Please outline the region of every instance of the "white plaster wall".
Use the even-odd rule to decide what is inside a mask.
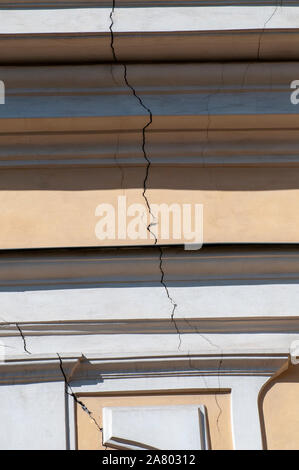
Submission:
[[[0,318],[1,322],[27,322],[60,321],[130,319],[169,318],[172,310],[172,306],[163,287],[158,283],[147,286],[120,286],[96,288],[74,289],[28,290],[13,292],[0,292],[1,313]],[[276,317],[299,316],[299,284],[291,283],[281,284],[274,283],[245,285],[194,285],[174,287],[168,285],[170,294],[178,306],[175,313],[176,317],[199,318],[244,317]]]
[[[43,450],[47,449],[52,450],[62,450],[66,448],[65,417],[64,386],[64,382],[54,382],[50,383],[44,383],[8,385],[0,386],[0,449],[11,450]]]
[[[254,7],[238,6],[226,6],[210,7],[206,6],[176,7],[126,8],[116,8],[114,16],[114,32],[196,31],[237,30],[266,29],[276,28],[283,29],[299,28],[299,10],[297,6],[279,7],[275,6],[258,6]],[[109,32],[111,8],[79,8],[69,9],[13,10],[1,10],[0,15],[0,34],[8,34],[63,33],[98,32]]]

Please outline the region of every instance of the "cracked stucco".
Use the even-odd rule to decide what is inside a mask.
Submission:
[[[24,350],[27,354],[31,354],[31,353],[27,348],[26,339],[21,328],[18,323],[15,323],[16,326],[20,334],[23,341],[23,344]]]
[[[144,159],[146,163],[142,194],[150,216],[151,220],[155,220],[147,194],[151,163],[147,150],[146,134],[153,121],[153,115],[151,110],[144,102],[130,82],[128,78],[128,67],[126,63],[119,62],[115,49],[113,27],[114,22],[113,18],[115,10],[115,0],[113,0],[112,8],[110,14],[111,23],[109,28],[111,36],[111,48],[114,62],[123,67],[123,77],[126,85],[139,104],[148,115],[148,120],[142,129],[142,151]],[[181,350],[182,341],[181,334],[175,318],[175,312],[178,306],[170,294],[169,289],[165,281],[165,272],[163,268],[163,248],[159,246],[157,236],[151,231],[151,227],[155,222],[151,222],[146,228],[154,238],[154,243],[159,251],[159,262],[158,264],[161,276],[160,281],[161,285],[164,289],[171,306],[171,312],[170,319],[173,323],[178,337],[178,350]],[[74,400],[90,418],[94,423],[103,438],[103,429],[98,423],[91,412],[82,401],[78,399],[76,395],[73,391],[65,373],[61,356],[57,353],[60,368],[65,384],[65,393],[69,396],[73,397]],[[258,41],[257,60],[261,60],[261,53],[262,39],[267,26],[276,13],[279,7],[282,7],[282,0],[279,0],[272,13],[264,24]],[[207,98],[207,116],[208,118],[206,132],[206,143],[202,150],[202,155],[204,158],[205,146],[209,146],[210,114],[210,100],[215,94],[210,94]],[[19,332],[23,342],[23,347],[26,354],[32,354],[27,348],[26,339],[19,323],[14,323]],[[212,342],[193,325],[194,331],[198,334],[213,347],[220,348]],[[223,355],[221,351],[221,358],[219,361],[218,371],[219,391],[221,390],[220,377],[221,369],[223,361]],[[219,422],[222,411],[215,393],[215,398],[219,411],[217,419],[217,427],[219,431]],[[250,66],[250,62],[245,69],[245,74],[243,78],[243,86]],[[118,165],[122,174],[121,188],[123,185],[124,174],[121,165]],[[221,86],[223,83],[223,63],[222,66],[221,84],[216,94],[220,92]],[[190,368],[194,369],[191,362],[190,354],[188,352]],[[115,158],[117,163],[117,155],[119,142],[118,140]],[[189,323],[187,319],[184,320]]]
[[[266,27],[268,24],[272,19],[276,13],[279,7],[281,8],[283,5],[283,0],[277,0],[277,3],[272,13],[269,17],[265,22],[263,26],[263,28],[259,37],[259,40],[257,54],[257,60],[260,60],[260,56],[261,48],[262,38],[265,32],[266,28]]]
[[[66,396],[70,396],[74,399],[75,403],[79,405],[84,412],[88,414],[89,417],[93,422],[100,433],[102,442],[101,443],[104,447],[105,445],[103,442],[103,427],[99,425],[93,414],[83,402],[82,400],[79,400],[75,393],[73,391],[66,374],[64,370],[62,358],[58,352],[57,354],[59,361],[59,366],[64,380],[65,388],[65,392]]]
[[[151,109],[147,106],[145,104],[143,100],[129,81],[128,76],[128,68],[126,63],[121,63],[118,59],[114,43],[114,32],[113,30],[116,1],[112,0],[112,6],[110,14],[110,24],[109,28],[110,32],[110,44],[114,63],[119,64],[123,66],[123,77],[126,85],[139,104],[148,115],[148,120],[142,129],[142,151],[146,166],[145,174],[143,182],[143,190],[142,194],[150,217],[151,222],[147,225],[147,230],[154,239],[154,245],[156,245],[159,251],[159,268],[161,276],[160,282],[164,289],[170,302],[172,310],[170,318],[174,325],[179,339],[178,348],[180,351],[181,343],[181,335],[174,316],[177,305],[169,292],[169,290],[165,282],[165,273],[163,267],[163,251],[162,247],[157,245],[158,240],[156,234],[150,229],[155,223],[155,217],[151,209],[150,203],[147,196],[148,182],[150,172],[151,162],[146,149],[146,132],[152,123],[153,121],[153,115]]]

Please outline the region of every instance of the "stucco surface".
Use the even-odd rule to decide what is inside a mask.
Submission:
[[[153,244],[153,240],[98,240],[95,233],[96,224],[100,218],[95,215],[96,207],[102,203],[110,203],[117,208],[117,196],[126,195],[128,205],[135,203],[145,204],[142,194],[143,188],[144,168],[132,168],[125,171],[126,190],[116,189],[120,186],[122,176],[119,170],[110,168],[91,169],[31,170],[5,170],[5,176],[0,183],[0,203],[2,207],[0,217],[0,248],[9,248],[87,246],[136,245]],[[299,214],[296,208],[299,202],[299,168],[293,168],[162,168],[151,168],[147,196],[150,203],[203,204],[204,243],[238,243],[299,242]],[[172,243],[179,243],[179,240],[168,240]]]
[[[207,408],[211,445],[212,449],[232,449],[231,425],[230,414],[230,393],[209,393],[188,394],[187,392],[184,394],[160,394],[148,395],[116,396],[80,397],[101,423],[102,417],[102,408],[109,406],[155,406],[164,405],[168,406],[173,405],[189,405],[204,404]],[[83,411],[80,407],[77,407],[77,441],[78,449],[82,450],[89,449],[104,449],[101,445],[101,436],[95,425]]]
[[[299,450],[299,408],[298,404],[299,382],[299,365],[291,367],[277,378],[270,381],[262,396],[262,409],[264,421],[264,438],[266,448],[270,450]]]
[[[0,448],[3,450],[64,450],[66,447],[66,434],[64,388],[64,382],[47,382],[49,383],[16,384],[0,386],[0,399],[1,403],[0,414]]]

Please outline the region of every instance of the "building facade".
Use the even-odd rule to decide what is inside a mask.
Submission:
[[[246,1],[44,0],[0,0],[0,77],[6,97],[0,105],[0,355],[0,449],[299,449],[299,369],[296,361],[299,354],[299,145],[297,93],[299,74],[299,2]]]

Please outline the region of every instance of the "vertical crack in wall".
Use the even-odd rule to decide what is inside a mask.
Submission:
[[[87,413],[90,418],[94,423],[100,433],[102,440],[101,445],[105,446],[103,442],[103,427],[100,426],[97,421],[94,417],[93,414],[84,403],[80,400],[78,398],[74,392],[73,391],[71,385],[70,385],[63,367],[63,362],[61,357],[59,353],[57,353],[57,354],[59,361],[59,366],[64,380],[65,388],[65,394],[72,397],[76,403],[77,404],[78,404],[85,413]]]
[[[162,264],[163,266],[163,250],[161,246],[158,246],[158,247],[160,251],[159,264],[159,268],[161,273],[161,277],[160,282],[164,288],[166,292],[168,298],[172,306],[171,319],[171,323],[172,321],[174,325],[178,336],[178,350],[180,350],[182,341],[181,338],[181,334],[179,329],[174,314],[175,316],[175,311],[177,307],[177,305],[174,300],[170,295],[168,287],[164,279],[165,275],[165,273]]]
[[[209,390],[209,388],[204,375],[203,370],[196,367],[192,364],[192,359],[190,353],[190,351],[188,351],[188,356],[189,368],[196,371],[200,372],[200,376],[202,379],[204,383],[206,389]],[[218,409],[218,414],[216,418],[216,424],[219,435],[220,433],[220,429],[219,422],[223,411],[219,403],[217,393],[214,394],[215,397],[215,401]],[[218,374],[218,392],[219,394],[221,390],[220,385],[220,371],[223,360],[223,355],[221,351],[221,358],[219,362],[217,376]]]
[[[272,19],[276,13],[279,7],[282,7],[283,0],[278,0],[273,12],[265,22],[263,26],[263,28],[259,37],[258,47],[257,56],[257,60],[260,60],[261,44],[263,35],[264,35],[266,28],[268,24]]]
[[[146,194],[148,186],[148,181],[151,163],[146,150],[146,132],[148,128],[152,123],[153,117],[151,109],[147,107],[141,98],[137,93],[135,88],[129,83],[127,72],[127,64],[119,62],[115,49],[114,42],[114,34],[113,30],[114,20],[113,18],[117,1],[113,0],[110,15],[110,24],[109,28],[111,41],[110,42],[111,49],[114,62],[123,66],[124,70],[124,80],[127,86],[131,91],[133,95],[137,100],[142,108],[148,113],[149,119],[148,121],[142,129],[142,151],[144,159],[146,162],[146,170],[143,185],[143,191],[142,195],[145,201],[150,217],[150,222],[147,226],[147,230],[154,239],[154,245],[156,245],[159,250],[159,269],[161,274],[160,283],[164,288],[172,307],[171,317],[171,321],[174,325],[179,339],[178,350],[180,350],[182,341],[181,334],[175,318],[175,312],[178,306],[170,294],[168,287],[165,281],[165,272],[163,268],[163,248],[157,245],[158,240],[156,234],[150,229],[155,223],[155,217],[152,212],[150,204]],[[209,145],[209,134],[211,122],[210,109],[210,99],[213,94],[209,94],[207,97],[207,112],[208,120],[206,130],[206,138],[205,143],[202,148],[202,159],[204,163],[204,155],[206,147]],[[195,330],[209,345],[221,349],[211,341],[195,327]],[[219,404],[217,394],[215,394],[215,399],[219,412],[217,418],[217,427],[219,432],[219,420],[222,414],[222,410]],[[222,63],[221,76],[221,82],[217,92],[219,93],[224,82],[223,71],[223,65]],[[219,392],[220,390],[220,371],[223,359],[221,358],[219,362],[218,374]],[[188,353],[190,369],[192,365],[190,354]],[[276,8],[268,22],[265,23],[264,28],[274,15],[277,8]],[[204,382],[207,385],[205,380],[203,375]],[[190,324],[188,320],[184,319]]]
[[[23,341],[23,344],[24,350],[27,354],[31,354],[31,353],[27,348],[26,339],[21,328],[18,323],[15,323],[16,326],[20,334]]]
[[[143,191],[142,195],[145,201],[146,206],[149,214],[152,220],[156,219],[152,212],[149,201],[146,194],[150,168],[151,162],[147,154],[146,147],[146,131],[148,127],[152,124],[153,116],[150,108],[146,106],[142,99],[137,93],[136,89],[130,84],[128,77],[128,72],[126,63],[120,62],[117,56],[114,44],[114,34],[113,29],[114,21],[113,17],[115,12],[116,0],[113,0],[112,4],[112,8],[109,16],[110,18],[110,24],[109,28],[110,32],[110,46],[112,51],[113,61],[117,64],[122,66],[124,71],[123,75],[125,83],[139,104],[147,113],[149,118],[147,122],[142,129],[142,151],[144,159],[146,162],[146,170],[145,177],[143,183]],[[147,229],[152,237],[154,238],[154,243],[157,244],[157,238],[154,232],[152,232],[150,228],[153,224],[153,222],[151,222],[147,225]]]
[[[191,323],[188,319],[184,318],[184,321],[189,325],[191,329],[195,330],[198,335],[203,339],[211,346],[217,348],[217,350],[221,350],[221,348],[217,345],[214,343],[209,339],[203,333],[199,331],[198,327],[192,324]]]
[[[202,369],[200,369],[196,367],[192,364],[192,359],[190,353],[190,351],[188,351],[187,356],[188,354],[188,359],[189,367],[192,371],[193,370],[200,372],[200,376],[202,379],[204,383],[206,389],[208,390],[209,388],[204,375]]]
[[[207,98],[207,106],[206,110],[207,114],[206,139],[202,147],[201,155],[204,167],[205,167],[205,152],[208,147],[210,142],[209,138],[209,134],[211,125],[211,117],[210,102],[211,98],[216,96],[220,93],[222,88],[224,88],[224,65],[222,62],[221,67],[221,77],[219,81],[219,85],[215,93],[208,93]],[[191,323],[185,318],[184,320],[195,330],[198,335],[203,339],[211,346],[216,348],[221,351],[221,357],[222,355],[222,351],[220,347],[214,343],[201,332],[199,330],[195,325],[191,325]],[[219,410],[218,416],[216,421],[218,432],[220,432],[219,424],[219,420],[222,413],[222,410],[219,404],[217,393],[214,394],[216,404]],[[219,362],[218,373],[218,385],[219,393],[221,389],[220,382],[220,372],[222,361],[222,357]],[[206,388],[208,388],[207,383],[202,375]],[[192,364],[191,359],[189,354],[189,360],[190,367]]]
[[[203,339],[213,346],[220,350],[221,356],[219,363],[217,372],[218,382],[218,392],[214,394],[215,402],[217,406],[218,410],[218,414],[216,420],[216,424],[218,432],[220,433],[219,421],[223,411],[219,403],[218,399],[218,395],[221,391],[220,376],[221,367],[223,362],[223,353],[221,348],[209,340],[204,334],[200,333],[196,327],[192,326]],[[190,351],[188,351],[189,364],[189,368],[201,372],[201,376],[204,382],[205,387],[208,391],[209,388],[203,374],[202,375],[203,371],[193,366],[192,361],[190,354]],[[185,319],[186,322],[189,323],[189,321]]]
[[[277,3],[274,9],[274,10],[269,17],[265,22],[263,26],[263,28],[259,36],[259,38],[257,50],[257,56],[256,60],[261,62],[261,52],[262,38],[266,30],[266,27],[268,24],[272,19],[276,13],[279,7],[283,7],[283,0],[277,0]],[[248,62],[245,68],[245,69],[242,80],[241,87],[241,91],[243,90],[244,92],[246,77],[248,74],[249,69],[253,63],[254,62]],[[272,82],[271,84],[271,89],[272,87]],[[272,80],[272,75],[271,78]]]
[[[151,229],[152,226],[156,225],[156,218],[152,211],[147,195],[148,184],[151,162],[146,149],[146,132],[153,121],[153,115],[151,109],[147,106],[129,81],[128,76],[128,71],[126,63],[120,62],[117,56],[114,43],[114,33],[113,29],[114,23],[114,16],[116,4],[116,0],[112,0],[112,6],[109,17],[110,17],[110,23],[109,27],[110,33],[110,45],[114,63],[122,65],[124,72],[124,80],[126,85],[139,104],[148,115],[148,120],[142,129],[142,152],[146,165],[145,176],[143,182],[143,189],[142,196],[145,202],[148,212],[150,220],[147,226],[147,230],[150,236],[154,239],[154,244],[159,248],[159,268],[161,276],[160,278],[160,282],[163,287],[172,306],[171,318],[171,322],[173,322],[179,338],[178,350],[181,346],[181,335],[174,316],[177,305],[173,299],[165,282],[165,273],[163,267],[163,251],[162,247],[157,245],[158,240],[156,234]]]

